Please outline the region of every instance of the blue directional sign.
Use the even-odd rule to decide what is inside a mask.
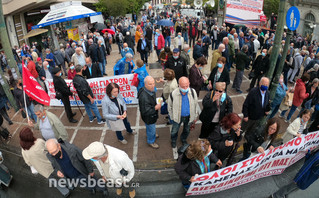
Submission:
[[[297,7],[294,6],[290,8],[287,13],[286,18],[286,24],[289,30],[290,29],[292,31],[296,30],[298,27],[300,20],[300,13]]]

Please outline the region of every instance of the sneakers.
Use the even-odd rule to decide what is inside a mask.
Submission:
[[[244,93],[240,90],[235,91],[240,94]]]
[[[95,118],[96,120],[97,118],[95,115],[91,121],[90,119],[90,123],[94,122]]]
[[[70,123],[77,123],[79,121],[77,120],[76,120],[72,118],[72,119],[69,120]]]
[[[134,130],[132,132],[128,132],[128,134],[135,135],[138,133]]]
[[[127,142],[124,138],[123,140],[120,140],[118,141],[125,145],[127,144]]]
[[[102,124],[106,123],[106,120],[104,119],[100,119],[102,120],[98,122],[99,125]]]
[[[159,147],[159,145],[154,142],[154,143],[148,145],[154,149],[158,149]]]
[[[135,189],[131,190],[133,191],[129,191],[129,196],[130,198],[134,198],[136,195]]]

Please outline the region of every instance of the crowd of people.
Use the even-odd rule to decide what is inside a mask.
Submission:
[[[276,64],[275,73],[281,59],[285,59],[285,63],[275,96],[271,101],[269,89],[272,79],[266,77],[269,67],[269,58],[272,52],[275,34],[271,31],[266,31],[259,28],[234,28],[225,24],[218,24],[213,17],[200,18],[183,16],[176,12],[160,15],[152,11],[142,14],[140,21],[134,14],[132,20],[128,17],[116,19],[112,18],[106,20],[106,26],[114,31],[114,34],[97,30],[90,31],[87,35],[81,34],[79,42],[71,40],[60,45],[60,49],[51,50],[52,46],[45,38],[41,44],[34,42],[30,47],[24,43],[20,48],[16,46],[13,50],[19,68],[26,67],[42,87],[47,90],[44,82],[48,79],[53,79],[57,99],[62,100],[69,123],[76,123],[69,99],[73,94],[64,79],[72,80],[77,93],[84,105],[90,122],[97,120],[97,124],[107,123],[108,128],[116,133],[119,143],[128,144],[121,132],[125,130],[129,135],[136,135],[127,118],[127,106],[116,83],[107,84],[105,95],[102,101],[102,116],[95,102],[95,97],[86,79],[106,77],[107,57],[111,56],[112,44],[117,44],[121,57],[113,67],[114,75],[137,73],[138,77],[138,103],[141,117],[146,127],[147,144],[156,150],[161,147],[155,142],[159,136],[156,130],[156,123],[159,117],[159,111],[167,117],[167,125],[171,125],[171,145],[173,149],[177,147],[178,133],[182,123],[183,127],[180,137],[183,152],[179,156],[175,169],[187,190],[195,175],[209,172],[232,164],[238,148],[245,138],[242,160],[276,146],[280,125],[279,118],[284,119],[289,125],[283,137],[283,143],[308,132],[319,130],[319,93],[318,89],[319,77],[319,43],[295,34],[291,41],[287,56],[282,58],[282,51],[286,38],[286,32],[283,36],[281,50]],[[58,117],[27,97],[25,102],[23,96],[21,79],[11,82],[18,107],[22,113],[27,108],[30,119],[28,123],[31,128],[25,127],[20,132],[20,141],[23,156],[27,164],[33,167],[44,177],[73,178],[94,177],[92,162],[96,165],[104,180],[120,178],[127,178],[124,182],[128,182],[134,177],[134,167],[132,162],[123,151],[95,141],[82,151],[74,145],[69,143],[68,133]],[[228,93],[229,88],[242,95],[242,82],[245,69],[249,71],[250,85],[242,109],[243,118],[233,112],[233,102]],[[156,101],[155,79],[148,74],[149,57],[154,51],[157,56],[157,61],[162,67],[164,76],[157,81],[163,84],[162,101]],[[1,103],[0,113],[11,125],[12,123],[6,111],[8,107],[4,91],[0,89]],[[202,122],[198,140],[191,142],[186,141],[197,120]],[[156,24],[162,19],[170,19],[174,26],[160,26]],[[202,110],[198,104],[199,92],[205,92]],[[42,138],[35,138],[31,129],[40,129]],[[300,105],[302,109],[297,118],[291,121],[293,115]],[[204,67],[210,67],[210,75],[206,76],[202,72]],[[107,195],[107,188],[102,189],[89,189],[93,192],[100,191]],[[68,189],[58,188],[62,194],[68,194]],[[235,79],[230,79],[230,71],[235,71]],[[130,189],[130,197],[135,197],[135,189]],[[266,124],[260,124],[265,117],[269,118]],[[117,189],[118,196],[122,193],[122,188]],[[140,59],[133,61],[138,54]],[[209,58],[212,65],[207,66]],[[275,117],[279,109],[281,114]],[[7,65],[2,70],[10,69]],[[284,116],[289,109],[288,117]],[[309,128],[308,120],[312,122]]]

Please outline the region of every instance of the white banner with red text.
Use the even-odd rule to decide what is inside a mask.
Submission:
[[[299,160],[304,157],[308,150],[312,150],[319,146],[319,131],[318,131],[296,138],[295,138],[285,144],[279,146],[272,150],[267,150],[263,153],[256,155],[237,163],[219,170],[204,174],[199,175],[195,177],[196,181],[192,183],[186,195],[188,196],[193,195],[199,195],[208,194],[221,191],[251,182],[264,177],[281,174],[285,169]]]
[[[87,79],[87,81],[89,84],[91,88],[94,95],[95,102],[98,106],[101,105],[101,101],[106,94],[106,86],[110,83],[114,83],[118,84],[120,88],[119,92],[123,97],[127,105],[128,104],[136,104],[138,103],[137,94],[137,89],[135,86],[131,86],[131,83],[134,75],[132,74],[128,74],[126,75],[121,75],[106,77]],[[46,80],[46,85],[48,89],[48,94],[50,98],[51,102],[50,105],[53,106],[64,106],[61,100],[56,99],[55,96],[56,95],[54,87],[53,80]],[[68,86],[70,86],[70,90],[74,93],[74,97],[69,97],[71,106],[75,106],[78,104],[79,106],[83,106],[83,104],[78,96],[73,84],[72,80],[67,80],[68,79],[65,80]],[[75,97],[77,101],[74,100]]]

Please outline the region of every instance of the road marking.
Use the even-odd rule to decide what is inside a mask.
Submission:
[[[139,134],[140,124],[139,126],[140,118],[140,111],[138,106],[137,108],[136,119],[135,130],[137,134],[134,137],[133,153],[133,162],[136,162],[137,161],[138,147],[138,140]]]
[[[65,111],[64,109],[59,117],[60,121],[61,120],[63,115],[64,115]]]
[[[86,111],[84,111],[83,115],[80,120],[77,126],[78,127],[76,127],[71,139],[70,140],[71,145],[72,144],[76,136],[80,126],[81,126],[81,125],[86,114]]]

